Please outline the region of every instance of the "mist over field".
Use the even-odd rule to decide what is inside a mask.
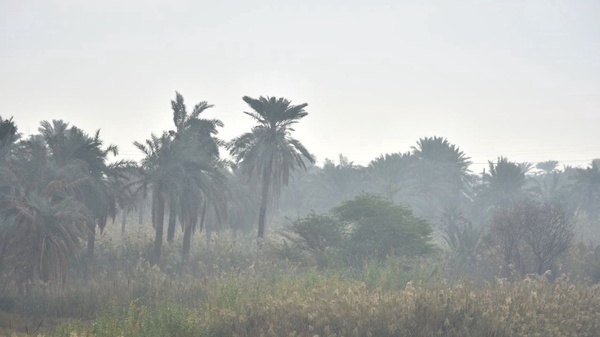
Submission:
[[[600,123],[600,7],[594,1],[530,1],[523,3],[377,1],[367,4],[353,1],[221,3],[147,1],[84,3],[67,0],[21,2],[9,0],[0,4],[0,207],[0,336],[597,336],[600,329]]]

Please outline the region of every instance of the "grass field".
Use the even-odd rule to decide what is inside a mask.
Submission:
[[[25,294],[9,283],[4,284],[0,302],[0,334],[11,336],[33,335],[48,336],[346,336],[598,336],[600,329],[600,286],[571,281],[565,276],[549,281],[546,276],[531,276],[520,280],[460,281],[446,282],[440,269],[443,262],[435,258],[424,260],[390,259],[384,264],[367,264],[361,269],[335,268],[320,270],[308,263],[291,262],[276,255],[268,245],[258,250],[251,239],[235,243],[224,238],[218,238],[208,243],[198,238],[189,267],[182,272],[176,272],[180,247],[176,244],[166,246],[163,265],[151,267],[143,258],[150,241],[141,233],[131,233],[125,241],[107,234],[98,244],[98,259],[93,277],[86,281],[74,275],[66,286],[57,288],[42,285],[29,288]]]

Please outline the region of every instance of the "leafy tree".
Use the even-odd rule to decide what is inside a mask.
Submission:
[[[570,214],[562,204],[551,202],[540,202],[533,199],[524,199],[518,202],[495,211],[490,228],[485,237],[484,242],[492,258],[496,259],[501,263],[505,270],[513,269],[522,276],[528,273],[536,273],[541,274],[548,270],[552,270],[556,265],[557,260],[567,252],[572,243],[574,235],[574,224]]]
[[[349,232],[349,241],[348,246],[354,259],[358,262],[363,258],[370,256],[374,256],[383,261],[388,255],[423,255],[431,252],[434,246],[430,243],[432,231],[431,226],[425,221],[414,216],[411,210],[403,206],[396,204],[377,195],[365,194],[344,202],[333,209],[333,213],[337,218],[348,226]]]
[[[301,251],[308,251],[315,259],[320,268],[328,267],[332,256],[344,249],[347,243],[346,233],[347,227],[337,219],[328,215],[318,215],[311,211],[307,216],[294,220],[285,230],[281,232],[282,236],[295,245],[294,249]]]
[[[254,179],[261,184],[261,199],[258,224],[258,238],[264,238],[267,206],[269,195],[273,192],[278,193],[282,187],[288,184],[290,173],[299,167],[306,169],[305,159],[314,164],[314,158],[298,139],[292,138],[291,134],[293,125],[298,122],[308,114],[304,109],[308,104],[293,105],[286,98],[262,97],[255,99],[244,95],[243,99],[254,111],[244,113],[252,117],[258,124],[250,131],[232,140],[228,145],[231,154],[236,162],[247,176]]]

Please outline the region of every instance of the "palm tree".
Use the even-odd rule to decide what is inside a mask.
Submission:
[[[419,200],[418,204],[414,205],[421,215],[432,220],[438,217],[440,211],[446,207],[456,208],[465,200],[470,199],[471,173],[469,169],[470,159],[459,148],[444,138],[435,136],[422,138],[417,141],[417,145],[412,147],[412,154],[415,158],[411,166],[411,175],[413,182],[411,194]]]
[[[154,134],[143,144],[135,141],[134,144],[145,156],[142,160],[139,170],[139,179],[135,182],[136,188],[135,193],[146,195],[151,190],[151,205],[152,224],[155,230],[155,237],[152,263],[157,264],[160,262],[160,258],[162,247],[165,209],[166,201],[169,195],[175,195],[173,191],[178,188],[178,177],[181,173],[181,162],[184,158],[179,157],[171,136],[165,132],[159,137]]]
[[[370,162],[367,168],[368,177],[375,189],[375,192],[380,194],[395,202],[406,202],[411,203],[409,187],[413,184],[411,175],[412,171],[411,168],[415,161],[416,157],[409,152],[404,153],[396,153],[381,155]]]
[[[556,172],[559,162],[554,160],[547,160],[549,161],[540,162],[535,165],[535,168],[542,171],[544,175],[545,174],[549,174],[555,172]]]
[[[267,204],[270,192],[278,193],[282,187],[288,184],[290,173],[299,167],[306,169],[305,159],[314,164],[315,160],[301,142],[291,137],[292,126],[309,114],[303,109],[309,104],[292,105],[290,101],[284,98],[266,97],[262,96],[256,99],[244,95],[243,99],[254,111],[245,113],[254,119],[258,124],[253,127],[251,131],[233,139],[228,145],[229,150],[235,161],[249,178],[253,178],[262,184],[258,224],[258,238],[264,238]]]
[[[222,121],[215,119],[207,119],[201,118],[201,114],[213,106],[204,101],[202,101],[195,105],[191,113],[187,111],[183,97],[180,93],[176,92],[176,99],[171,101],[173,113],[173,121],[176,129],[169,131],[169,134],[174,137],[174,141],[182,143],[193,148],[194,152],[197,152],[197,156],[202,157],[204,161],[219,163],[219,146],[223,145],[222,141],[216,137],[219,127],[223,127]],[[177,208],[177,196],[171,195],[169,198],[169,223],[167,233],[167,241],[172,242],[174,235],[176,226]],[[212,168],[217,170],[217,166]]]
[[[90,182],[75,165],[66,165],[60,169],[50,157],[50,152],[41,136],[33,136],[18,144],[15,155],[2,176],[3,187],[10,185],[14,187],[5,190],[0,201],[0,209],[2,228],[0,235],[0,261],[7,260],[15,267],[13,275],[23,280],[53,280],[64,281],[69,264],[78,255],[80,243],[87,233],[85,225],[92,219],[86,206],[74,198],[77,192]]]
[[[4,159],[18,140],[20,137],[17,127],[13,121],[12,117],[8,119],[3,119],[0,115],[0,159]]]
[[[5,199],[0,202],[4,220],[10,223],[1,237],[7,241],[2,244],[10,254],[7,257],[11,265],[23,267],[16,272],[22,280],[43,281],[55,280],[64,282],[71,261],[76,258],[79,250],[80,244],[86,233],[86,224],[89,218],[84,205],[70,197],[65,197],[63,192],[67,185],[64,181],[52,181],[39,193],[33,191],[22,197]]]
[[[489,206],[508,206],[513,202],[523,196],[525,191],[524,188],[529,179],[526,174],[531,168],[530,163],[518,163],[510,161],[504,157],[499,157],[496,163],[489,161],[489,174],[484,175],[485,188],[483,192],[483,196],[486,200]]]
[[[95,247],[96,226],[102,231],[105,227],[109,218],[115,218],[119,201],[123,200],[124,189],[123,188],[127,173],[132,171],[132,162],[126,161],[120,161],[110,164],[108,163],[109,155],[117,156],[118,152],[117,146],[111,144],[103,150],[103,142],[100,138],[100,129],[92,137],[75,126],[71,127],[61,120],[55,120],[51,122],[43,121],[39,130],[50,150],[51,157],[61,170],[65,170],[69,167],[78,171],[79,176],[87,179],[88,183],[82,186],[76,193],[76,197],[84,203],[92,216],[88,224],[88,259],[92,260]]]
[[[576,198],[579,210],[585,212],[593,219],[597,219],[600,215],[600,159],[594,159],[587,168],[583,169],[580,168],[576,169],[575,174],[573,178],[574,182],[573,190]]]
[[[192,232],[196,229],[199,219],[200,223],[199,225],[202,229],[208,210],[208,205],[210,205],[218,220],[226,217],[227,209],[226,207],[228,194],[227,179],[227,175],[222,163],[214,160],[214,158],[203,156],[199,152],[195,158],[193,166],[188,169],[183,179],[183,188],[179,202],[184,232],[183,240],[182,263],[185,264],[189,258]],[[199,205],[203,206],[199,212]]]

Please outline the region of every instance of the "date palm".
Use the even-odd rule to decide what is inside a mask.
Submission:
[[[61,120],[55,120],[51,122],[43,121],[39,130],[50,150],[51,158],[63,172],[68,168],[76,170],[78,175],[87,179],[88,183],[80,187],[75,193],[74,197],[83,202],[91,215],[91,220],[88,224],[88,257],[92,260],[95,246],[95,235],[97,226],[102,232],[109,218],[115,219],[118,203],[125,191],[123,187],[127,172],[131,171],[132,162],[124,161],[108,164],[109,155],[117,156],[118,152],[117,146],[110,145],[103,149],[103,142],[100,137],[100,130],[91,136],[75,126],[70,126]]]
[[[600,159],[594,159],[587,168],[577,168],[573,177],[574,183],[573,190],[579,211],[584,211],[595,220],[600,216]]]
[[[290,172],[298,168],[306,169],[305,159],[314,164],[315,159],[302,144],[300,141],[291,136],[292,126],[309,114],[304,109],[309,104],[292,105],[290,101],[284,98],[266,97],[262,96],[256,99],[244,95],[243,100],[251,107],[253,112],[243,112],[254,119],[257,124],[250,131],[235,138],[228,144],[229,151],[235,161],[249,178],[261,183],[261,197],[258,224],[258,238],[264,238],[267,206],[270,192],[278,193],[282,187],[288,184]]]
[[[70,197],[65,197],[61,190],[67,185],[62,181],[52,181],[39,193],[34,191],[22,197],[5,199],[1,201],[4,218],[9,224],[5,229],[4,238],[9,240],[4,243],[6,250],[11,253],[6,256],[11,265],[22,267],[16,272],[22,280],[64,281],[71,261],[77,257],[81,242],[86,234],[86,223],[90,220],[83,204]]]
[[[14,157],[6,169],[11,174],[3,175],[3,184],[10,183],[14,187],[0,197],[0,210],[2,226],[0,237],[0,261],[7,261],[15,267],[13,275],[22,281],[31,280],[64,280],[70,262],[78,256],[80,244],[87,232],[85,225],[92,219],[85,205],[74,198],[76,192],[90,182],[81,172],[76,164],[59,167],[50,158],[48,149],[42,137],[33,136],[18,144]],[[9,181],[4,180],[7,177],[11,177]]]
[[[462,201],[468,200],[470,193],[470,183],[471,177],[469,167],[471,163],[468,157],[456,146],[443,137],[426,137],[418,140],[417,145],[412,147],[412,155],[414,159],[410,168],[412,180],[411,194],[419,201],[414,206],[418,214],[432,220],[438,218],[441,210],[447,207],[459,207]]]
[[[20,137],[18,130],[16,125],[12,119],[12,117],[8,119],[3,119],[0,115],[0,159],[3,160],[7,155]]]
[[[201,117],[206,110],[214,106],[205,101],[201,101],[195,105],[191,112],[188,112],[183,97],[180,93],[176,92],[176,99],[171,101],[175,129],[168,132],[174,139],[174,141],[180,143],[189,148],[197,157],[201,157],[203,164],[211,163],[216,164],[220,163],[219,156],[219,147],[223,142],[216,137],[219,127],[223,127],[222,121],[215,119],[206,119]],[[167,233],[167,241],[172,242],[174,235],[176,226],[176,218],[178,211],[177,203],[178,195],[171,195],[168,200],[169,208],[169,223]],[[217,166],[211,167],[215,170],[219,170]]]
[[[159,264],[162,247],[166,201],[169,195],[175,195],[174,191],[179,187],[177,178],[181,173],[182,168],[180,162],[184,158],[178,158],[172,136],[165,132],[160,137],[152,134],[150,139],[146,140],[145,144],[137,142],[133,143],[146,156],[142,160],[139,170],[139,179],[134,183],[136,194],[140,193],[146,196],[151,190],[151,206],[152,224],[155,230],[155,237],[152,263]]]
[[[523,197],[527,193],[525,186],[529,180],[526,174],[531,168],[531,164],[527,163],[519,163],[513,162],[504,157],[499,157],[496,163],[489,161],[489,173],[484,175],[484,188],[482,192],[482,200],[489,207],[505,207],[509,206],[515,201]]]

